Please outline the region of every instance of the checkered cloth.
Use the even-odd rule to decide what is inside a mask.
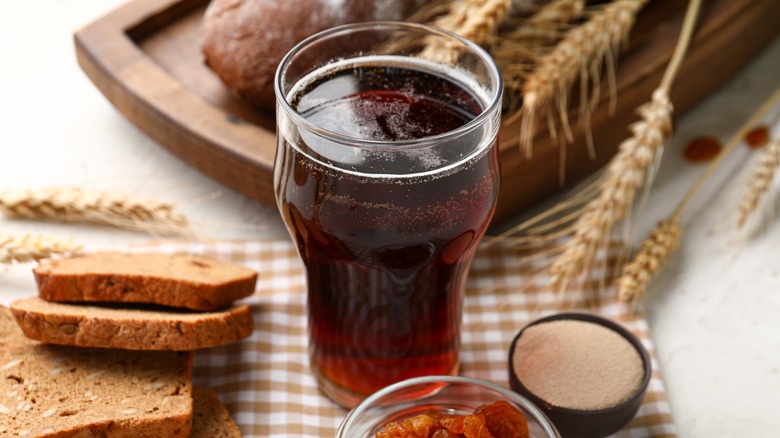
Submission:
[[[194,384],[213,388],[218,392],[246,437],[332,437],[346,412],[320,393],[308,366],[304,274],[303,267],[290,241],[251,241],[245,242],[191,243],[154,243],[154,251],[203,255],[239,263],[257,271],[259,275],[256,294],[249,299],[254,311],[255,331],[251,337],[228,346],[198,351],[195,362]],[[558,294],[545,289],[538,275],[546,261],[536,256],[532,261],[510,248],[495,245],[481,247],[472,266],[467,288],[462,335],[461,374],[491,381],[504,386],[508,386],[507,357],[510,341],[524,325],[537,318],[562,311],[583,311],[596,313],[620,322],[640,337],[653,359],[654,372],[644,403],[635,419],[614,437],[675,437],[676,433],[646,323],[641,313],[616,303],[614,290],[596,281],[584,285],[582,290]],[[600,270],[608,275],[604,267],[615,264],[606,259]],[[149,250],[149,245],[134,250]]]

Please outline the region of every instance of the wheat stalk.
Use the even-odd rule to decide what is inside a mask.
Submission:
[[[39,235],[35,235],[27,233],[22,235],[0,235],[0,263],[4,264],[17,263],[23,263],[33,261],[37,261],[51,257],[55,255],[69,255],[80,252],[81,246],[73,243],[73,240],[62,240],[51,236]]]
[[[509,104],[509,108],[520,108],[522,104],[523,83],[541,57],[546,53],[563,37],[573,21],[583,16],[585,5],[585,0],[554,0],[541,6],[535,14],[521,21],[508,32],[499,33],[496,44],[491,51],[502,73],[506,87],[505,99]]]
[[[423,8],[411,17],[410,21],[424,22],[453,32],[480,45],[487,43],[497,31],[499,25],[511,10],[512,0],[454,0],[452,1],[435,3]],[[460,47],[451,41],[445,42],[438,38],[427,40],[425,47],[418,56],[438,62],[451,63],[455,61],[459,55]],[[394,41],[395,46],[400,46],[413,44],[413,42]]]
[[[570,279],[585,271],[591,264],[598,249],[608,241],[612,226],[625,218],[633,203],[637,191],[646,181],[648,171],[656,159],[657,154],[671,133],[672,123],[672,106],[669,96],[670,88],[689,45],[700,6],[702,0],[690,0],[676,47],[659,86],[652,94],[651,101],[638,109],[642,120],[631,126],[632,136],[621,144],[617,153],[608,164],[604,180],[596,197],[586,205],[582,214],[574,225],[572,238],[564,244],[564,250],[548,269],[552,287],[566,290]]]
[[[452,31],[478,44],[484,44],[488,42],[490,38],[494,36],[498,27],[510,10],[512,5],[512,0],[487,0],[475,1],[470,1],[471,9],[467,12],[467,17],[463,23]]]
[[[430,2],[420,8],[406,20],[418,23],[425,23],[437,26],[443,29],[451,31],[465,21],[469,5],[469,0],[441,0]]]
[[[623,275],[617,280],[618,294],[618,300],[625,302],[636,302],[644,293],[649,282],[660,270],[666,261],[679,245],[682,232],[678,215],[673,215],[660,222],[647,238],[643,242],[635,257],[624,267]]]
[[[423,8],[411,17],[411,21],[425,22],[455,33],[478,44],[485,44],[495,33],[499,23],[503,20],[510,10],[512,5],[512,0],[453,0],[448,2],[439,2]],[[433,46],[432,50],[441,49]]]
[[[560,239],[571,235],[571,226],[577,219],[581,213],[583,208],[598,192],[598,187],[602,178],[601,173],[595,173],[576,186],[559,201],[508,229],[496,235],[487,235],[483,239],[487,246],[496,243],[508,243],[515,247],[525,247],[537,251],[544,246],[552,246],[551,251],[555,251]]]
[[[188,223],[186,218],[175,211],[173,205],[130,195],[96,191],[87,191],[76,188],[55,188],[4,191],[0,192],[0,212],[10,218],[50,220],[69,222],[88,222],[109,224],[130,229],[175,233],[183,233]]]
[[[742,228],[750,216],[755,210],[760,200],[768,191],[774,178],[776,168],[780,165],[780,132],[766,148],[757,161],[752,171],[749,179],[748,186],[741,199],[738,206],[738,227]]]
[[[723,161],[743,140],[748,131],[759,122],[780,99],[780,88],[777,88],[770,97],[731,138],[719,155],[713,160],[684,195],[670,217],[666,220],[642,243],[642,248],[627,266],[618,281],[618,296],[621,300],[635,302],[640,299],[653,276],[660,270],[664,263],[677,246],[673,240],[679,241],[682,230],[679,224],[679,218],[685,208],[693,197],[701,188]],[[677,230],[672,226],[663,227],[666,222],[676,224]]]
[[[570,26],[571,22],[581,17],[585,8],[585,0],[554,0],[541,6],[535,14],[521,21],[509,30],[498,35],[498,43],[493,51],[499,65],[504,64],[506,58],[512,59],[518,48],[522,46],[529,51],[539,51],[550,47],[549,43],[561,39]]]
[[[504,123],[512,123],[521,118],[520,133],[520,144],[526,156],[530,156],[536,115],[545,115],[550,118],[556,112],[568,142],[573,140],[567,114],[569,90],[579,75],[582,85],[587,85],[587,78],[592,75],[594,84],[600,79],[595,73],[601,71],[601,65],[608,64],[608,74],[613,67],[615,54],[633,26],[638,12],[649,0],[615,0],[596,13],[592,14],[586,22],[568,31],[554,49],[540,59],[532,73],[528,75],[522,88],[523,103],[519,111],[506,119]],[[615,89],[613,75],[609,74],[611,89]],[[584,98],[583,105],[590,99]]]
[[[589,202],[573,227],[574,236],[565,244],[564,252],[554,261],[549,270],[553,287],[561,287],[565,289],[566,280],[582,272],[588,267],[598,248],[608,237],[612,225],[622,220],[633,202],[637,190],[645,181],[648,168],[655,160],[657,151],[661,148],[671,132],[672,106],[667,93],[662,89],[656,89],[650,103],[639,108],[642,119],[630,127],[633,136],[622,143],[617,153],[610,162],[604,179],[595,198]]]

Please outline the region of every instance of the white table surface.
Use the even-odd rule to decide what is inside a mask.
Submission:
[[[0,13],[0,152],[0,189],[72,185],[134,193],[176,203],[202,234],[218,238],[253,238],[268,236],[288,238],[275,209],[251,200],[203,176],[163,149],[122,117],[88,80],[76,63],[72,35],[75,30],[119,6],[121,0],[38,0],[14,2]],[[679,433],[684,437],[780,437],[780,275],[780,223],[769,215],[766,229],[752,240],[735,231],[735,196],[744,181],[744,172],[740,172],[754,155],[740,147],[686,212],[683,246],[649,290],[644,302]],[[633,226],[635,241],[669,212],[702,167],[683,162],[680,151],[691,137],[712,133],[725,141],[773,89],[780,86],[780,39],[764,55],[712,97],[676,123],[676,135],[668,147],[645,212]],[[73,238],[89,249],[118,248],[149,239],[147,235],[104,227],[0,220],[0,232],[38,232]],[[16,265],[0,269],[0,302],[35,293],[29,265]]]

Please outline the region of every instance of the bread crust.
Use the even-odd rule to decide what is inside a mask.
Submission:
[[[246,305],[237,305],[224,310],[204,313],[178,312],[174,311],[90,306],[48,302],[35,297],[11,302],[11,311],[19,326],[27,337],[46,343],[84,347],[136,350],[157,350],[188,351],[232,343],[250,335],[253,329],[252,310]]]
[[[88,302],[108,302],[141,303],[208,311],[222,308],[237,300],[252,295],[256,287],[257,272],[240,266],[208,258],[184,255],[145,253],[100,252],[47,261],[33,269],[40,297],[48,301],[61,302],[83,301]]]
[[[287,52],[300,41],[320,31],[342,24],[380,20],[387,21],[403,20],[429,0],[212,0],[205,14],[201,29],[203,60],[233,93],[254,106],[266,109],[273,109],[275,104],[273,80],[277,66]]]

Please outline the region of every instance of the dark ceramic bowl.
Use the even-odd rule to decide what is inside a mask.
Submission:
[[[563,313],[542,318],[533,322],[521,330],[513,340],[510,348],[508,366],[510,384],[511,388],[528,399],[542,410],[556,427],[563,438],[594,438],[605,437],[618,431],[626,425],[636,414],[643,401],[652,373],[650,356],[638,338],[622,326],[610,320],[595,315],[582,313]],[[579,410],[554,406],[539,397],[527,389],[519,379],[513,365],[513,359],[516,346],[525,329],[531,326],[556,320],[577,320],[599,324],[617,333],[627,340],[638,352],[644,367],[643,379],[636,393],[624,402],[609,408],[597,410]]]

